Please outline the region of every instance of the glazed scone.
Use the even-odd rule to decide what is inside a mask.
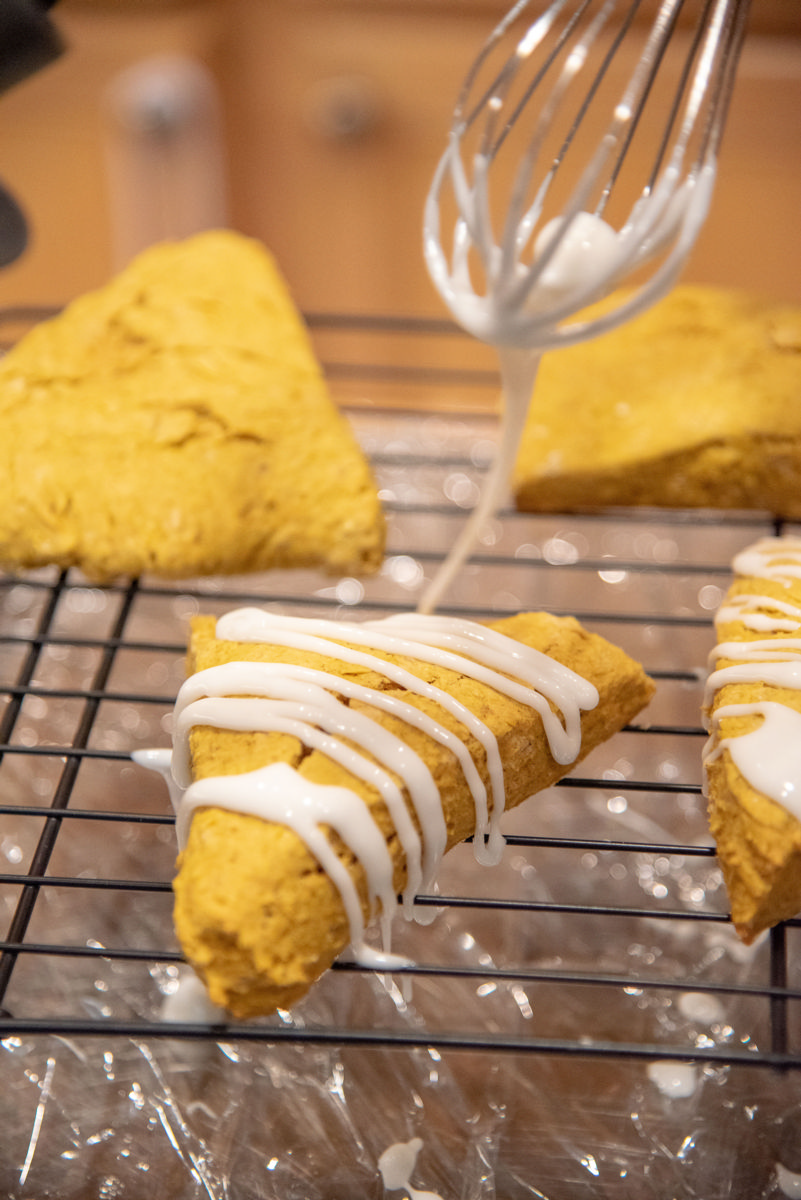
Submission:
[[[789,517],[801,515],[801,310],[722,289],[690,285],[678,287],[646,313],[607,335],[543,358],[512,481],[518,508],[526,512],[624,505],[764,510]]]
[[[209,231],[181,242],[162,244],[145,251],[107,287],[73,301],[59,316],[32,329],[0,362],[0,479],[0,563],[7,567],[76,566],[97,581],[151,573],[176,578],[311,566],[339,575],[372,573],[383,556],[384,522],[373,478],[348,424],[333,403],[305,329],[273,259],[259,243],[230,231]]]
[[[573,619],[539,613],[517,615],[487,627],[445,618],[408,617],[348,624],[276,617],[261,610],[239,610],[220,619],[198,617],[192,624],[188,677],[176,705],[172,771],[186,789],[178,807],[179,867],[174,884],[176,930],[185,955],[207,986],[211,1000],[238,1017],[253,1017],[295,1004],[350,943],[358,956],[364,952],[363,929],[374,913],[392,914],[399,893],[410,906],[415,892],[428,887],[443,852],[474,833],[477,857],[497,860],[503,843],[498,824],[503,811],[559,779],[577,761],[623,726],[649,702],[654,686],[639,664]],[[326,831],[323,847],[312,850],[296,824],[309,805]],[[304,728],[285,723],[298,716],[289,698],[315,705]],[[302,689],[316,680],[326,694],[312,699]]]
[[[727,889],[733,922],[741,939],[748,945],[763,931],[801,912],[801,538],[765,538],[742,552],[734,560],[735,579],[715,618],[717,643],[712,655],[713,669],[707,685],[705,716],[710,733],[704,756],[705,782],[711,827]]]

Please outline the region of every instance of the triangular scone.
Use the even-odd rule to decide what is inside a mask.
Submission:
[[[491,859],[502,843],[496,823],[503,811],[558,780],[577,761],[624,725],[649,702],[654,686],[640,666],[619,649],[571,619],[541,613],[516,615],[486,627],[444,618],[405,617],[360,624],[292,620],[255,610],[242,610],[222,618],[200,617],[193,622],[189,658],[190,674],[177,703],[172,767],[181,787],[193,780],[179,803],[179,870],[174,884],[176,931],[187,958],[205,981],[212,1000],[242,1018],[293,1005],[349,944],[360,946],[360,926],[374,911],[392,910],[396,895],[406,890],[409,903],[421,873],[424,889],[443,851],[477,831],[478,854],[487,845]],[[263,690],[283,698],[293,693],[289,664],[300,665],[301,684],[309,669],[325,672],[330,693],[342,692],[334,727],[350,752],[355,746],[372,766],[381,761],[400,792],[405,819],[421,837],[418,847],[390,809],[391,800],[371,774],[369,783],[319,740],[320,712],[310,714],[314,730],[298,736],[280,723],[290,710],[252,696]],[[293,825],[306,800],[313,805],[350,882],[342,891]],[[365,844],[354,851],[353,805],[364,813],[356,821],[358,836],[377,834],[388,858],[387,897],[375,883],[382,858]],[[347,833],[333,835],[319,805],[328,794],[344,804]],[[483,655],[475,638],[489,639],[493,677],[474,662]],[[350,730],[353,717],[369,717],[385,732]],[[507,694],[509,674],[522,678],[525,670],[529,681],[513,695]],[[423,643],[431,627],[450,657]],[[348,912],[347,887],[355,889],[358,913]],[[493,763],[500,769],[500,785],[492,789]],[[243,703],[229,697],[250,695]]]
[[[765,538],[737,556],[733,564],[736,577],[716,616],[717,645],[712,655],[714,669],[708,680],[705,713],[710,735],[704,758],[710,824],[727,888],[733,922],[741,939],[750,944],[759,933],[801,912],[801,538]]]
[[[718,288],[688,285],[679,287],[644,314],[606,335],[545,357],[538,374],[537,387],[522,439],[514,475],[515,502],[522,511],[545,511],[623,505],[760,509],[790,517],[801,515],[801,309]]]
[[[271,256],[259,243],[230,231],[213,231],[146,250],[107,287],[73,301],[62,314],[30,331],[0,363],[0,563],[10,567],[77,566],[98,580],[151,572],[171,578],[311,566],[339,574],[361,574],[377,569],[383,554],[384,524],[373,478],[347,422],[333,404],[303,324]]]

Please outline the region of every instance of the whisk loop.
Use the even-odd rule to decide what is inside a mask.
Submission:
[[[476,101],[470,103],[488,62],[508,40],[533,2],[520,0],[492,34],[468,76],[458,102],[446,150],[438,164],[425,206],[424,251],[432,278],[457,320],[481,341],[545,350],[584,339],[628,318],[667,291],[679,273],[707,216],[715,178],[717,155],[747,13],[747,0],[661,0],[634,67],[620,85],[618,64],[639,31],[634,24],[655,7],[646,0],[578,0],[555,0],[516,37],[514,48]],[[565,326],[565,321],[627,280],[646,263],[654,268],[635,294],[609,314]],[[513,135],[524,138],[500,220],[492,218],[492,174]],[[626,206],[619,221],[604,220],[614,189],[622,190],[622,169],[637,134],[647,150],[637,169],[645,174],[621,202]],[[443,249],[441,210],[448,183],[456,209],[450,256]],[[573,182],[557,212],[546,222],[547,204],[556,185],[571,170]],[[677,27],[691,9],[695,14],[695,26],[688,33]],[[611,37],[606,36],[613,18],[619,18]],[[468,144],[470,135],[478,135],[475,149]],[[474,282],[477,266],[482,285]]]
[[[670,289],[682,269],[707,216],[715,180],[718,153],[746,23],[749,0],[553,0],[545,5],[519,0],[492,33],[467,76],[458,100],[447,145],[435,171],[424,213],[424,253],[431,277],[457,322],[478,339],[499,348],[506,416],[498,456],[479,504],[420,607],[429,612],[444,591],[481,524],[493,510],[510,471],[541,353],[601,334],[649,307]],[[592,306],[613,294],[613,300],[597,309]]]

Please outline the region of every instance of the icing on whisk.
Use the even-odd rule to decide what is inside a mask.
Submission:
[[[792,706],[768,699],[721,705],[710,716],[707,723],[710,734],[704,753],[705,767],[727,750],[738,770],[754,789],[774,800],[801,820],[801,766],[798,749],[801,744],[801,713]],[[776,636],[718,643],[710,656],[713,661],[725,661],[729,664],[713,671],[707,680],[704,704],[708,708],[716,691],[730,684],[760,684],[801,693],[801,636],[784,636],[801,632],[801,606],[757,592],[737,594],[726,599],[717,614],[717,626],[733,620],[756,632]],[[764,579],[788,589],[801,578],[801,538],[764,538],[734,557],[733,570],[739,577]],[[760,716],[760,722],[746,733],[722,738],[719,724],[726,718]]]
[[[210,806],[248,813],[289,826],[298,834],[338,888],[349,919],[352,946],[361,959],[371,956],[363,944],[364,922],[355,885],[320,827],[331,826],[362,865],[372,909],[381,913],[385,946],[395,902],[392,861],[386,842],[366,801],[353,789],[311,783],[286,762],[275,763],[244,774],[191,781],[188,742],[191,729],[202,724],[222,729],[288,733],[312,750],[318,750],[376,789],[385,804],[409,868],[402,901],[406,917],[413,916],[415,894],[430,887],[448,840],[439,790],[426,763],[407,743],[357,706],[365,704],[414,726],[456,756],[470,790],[476,814],[475,852],[480,861],[497,862],[504,845],[499,823],[506,804],[503,771],[497,740],[489,727],[463,703],[424,678],[427,666],[448,668],[487,685],[539,712],[553,759],[564,765],[576,760],[581,746],[581,712],[597,706],[597,688],[548,656],[484,626],[456,619],[409,614],[356,624],[288,617],[247,607],[222,616],[215,627],[219,639],[244,643],[264,643],[323,656],[379,673],[385,688],[299,664],[243,661],[227,663],[194,673],[182,686],[176,703],[172,771],[178,789],[177,818],[179,844],[185,844],[192,815],[199,807]],[[474,737],[486,755],[488,789],[463,738],[421,709],[386,688],[388,683],[434,702]],[[398,779],[410,798],[413,820]],[[398,656],[405,662],[387,661],[382,654]]]
[[[714,186],[717,158],[748,8],[735,0],[716,0],[698,7],[694,33],[674,38],[682,0],[664,0],[652,9],[649,20],[618,23],[617,4],[517,1],[496,26],[477,56],[458,95],[448,140],[435,169],[425,206],[423,236],[425,258],[432,280],[457,322],[471,335],[497,349],[504,402],[498,450],[478,503],[420,601],[420,611],[435,611],[505,494],[532,397],[540,357],[547,351],[576,344],[629,320],[665,295],[677,278],[706,219]],[[587,307],[609,296],[602,312]]]

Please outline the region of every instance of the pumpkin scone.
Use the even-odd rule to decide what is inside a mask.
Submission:
[[[801,309],[716,287],[681,285],[643,315],[604,336],[544,357],[515,467],[513,489],[519,510],[550,511],[631,505],[723,509],[758,509],[789,517],[801,516]]]
[[[348,423],[333,402],[304,326],[272,257],[260,243],[221,229],[146,250],[110,284],[71,303],[61,314],[33,328],[0,362],[0,563],[8,568],[78,567],[96,581],[149,573],[175,578],[312,566],[336,574],[367,574],[377,569],[383,557],[384,520],[372,475]]]
[[[560,778],[594,747],[620,729],[649,702],[654,686],[639,664],[606,640],[585,630],[575,619],[523,613],[486,626],[452,618],[413,614],[352,623],[284,617],[261,609],[241,609],[219,618],[198,617],[192,622],[188,676],[176,703],[172,770],[182,795],[178,803],[179,864],[174,886],[176,930],[185,955],[206,984],[212,1001],[244,1019],[294,1005],[349,944],[358,959],[374,965],[386,961],[364,944],[365,927],[375,916],[387,934],[398,896],[410,917],[415,894],[429,887],[445,850],[473,834],[477,859],[496,862],[504,846],[499,824],[503,812]]]
[[[704,753],[705,783],[711,827],[727,889],[733,923],[741,939],[748,945],[763,931],[801,912],[801,539],[793,536],[761,539],[733,559],[734,580],[716,616],[717,645],[712,653],[713,670],[707,684],[705,718],[711,734]]]

